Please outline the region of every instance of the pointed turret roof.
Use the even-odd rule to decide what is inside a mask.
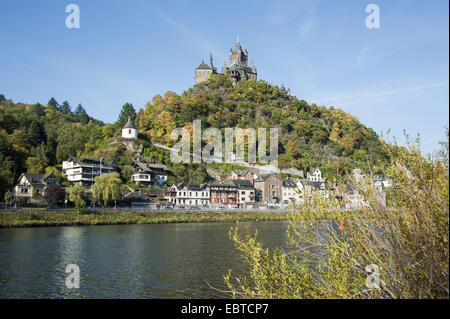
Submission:
[[[131,122],[131,117],[128,117],[128,121],[124,127],[124,129],[127,128],[137,129],[136,128],[134,124],[132,120]]]

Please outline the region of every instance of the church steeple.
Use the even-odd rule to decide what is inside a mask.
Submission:
[[[214,68],[213,63],[213,58],[211,53],[210,56],[210,65],[212,69]]]

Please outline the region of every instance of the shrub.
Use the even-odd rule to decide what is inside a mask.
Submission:
[[[231,272],[224,278],[232,295],[247,298],[449,298],[449,193],[448,164],[423,157],[416,141],[410,144],[408,149],[392,146],[389,150],[392,161],[383,171],[393,179],[393,186],[389,192],[387,207],[380,199],[380,193],[369,176],[365,181],[353,184],[364,198],[367,205],[358,211],[349,211],[338,201],[315,198],[313,205],[307,205],[292,215],[285,248],[268,251],[257,239],[257,234],[240,237],[237,227],[229,234],[251,269],[247,278],[233,278]]]

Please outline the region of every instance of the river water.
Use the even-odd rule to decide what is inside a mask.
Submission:
[[[231,268],[236,275],[246,274],[247,267],[228,236],[229,229],[236,224],[228,223],[193,223],[187,224],[114,225],[102,226],[26,228],[0,229],[0,298],[216,298],[228,296],[210,287],[221,290],[225,289],[223,277]],[[239,224],[243,234],[252,233],[258,228],[258,238],[269,248],[280,247],[285,243],[287,222],[250,222]],[[66,288],[66,279],[69,274],[65,272],[67,264],[76,264],[80,270],[80,288]]]

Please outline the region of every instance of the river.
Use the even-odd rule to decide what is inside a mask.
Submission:
[[[0,229],[0,298],[220,298],[228,296],[210,287],[225,289],[223,278],[230,268],[237,276],[246,273],[247,268],[228,236],[228,232],[235,224],[227,223],[191,223],[186,224],[113,225],[103,226],[29,228]],[[239,224],[244,234],[258,229],[258,238],[269,248],[284,246],[288,222],[249,222]],[[80,270],[80,288],[66,288],[66,279],[69,274],[65,272],[67,264],[76,264]]]

